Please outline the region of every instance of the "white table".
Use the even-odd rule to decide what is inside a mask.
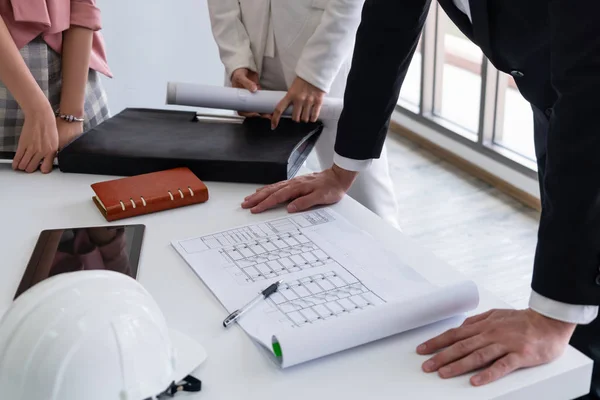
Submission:
[[[202,400],[223,399],[273,400],[318,399],[362,400],[367,399],[546,399],[571,399],[587,392],[593,363],[571,347],[555,362],[535,368],[518,371],[495,383],[477,388],[471,386],[468,381],[469,375],[444,381],[435,374],[424,374],[419,367],[426,358],[415,353],[416,345],[462,321],[456,319],[425,327],[285,370],[278,370],[237,325],[226,330],[220,325],[227,312],[170,245],[171,239],[192,237],[235,226],[285,215],[285,208],[254,216],[239,206],[243,198],[255,190],[255,186],[207,182],[211,197],[207,203],[130,219],[115,223],[141,223],[146,225],[139,279],[157,301],[171,326],[198,340],[207,349],[208,359],[194,374],[204,381],[201,394],[185,394],[178,397]],[[6,308],[11,302],[40,231],[44,229],[107,224],[92,202],[90,183],[115,177],[68,174],[56,170],[49,175],[14,173],[7,164],[0,164],[0,191],[1,229],[0,252],[0,310]],[[406,236],[392,228],[350,198],[346,198],[334,207],[341,214],[401,254],[404,262],[416,269],[434,282],[456,281],[460,276],[446,264],[422,249]],[[508,306],[483,289],[478,312]]]

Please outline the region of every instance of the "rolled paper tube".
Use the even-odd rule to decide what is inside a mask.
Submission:
[[[260,90],[254,93],[245,89],[188,83],[168,82],[167,89],[166,104],[198,107],[216,109],[272,114],[277,105],[287,92],[281,91]],[[325,97],[322,104],[319,119],[324,120],[338,120],[343,108],[343,100],[339,98]],[[291,104],[282,115],[291,116],[293,108]]]

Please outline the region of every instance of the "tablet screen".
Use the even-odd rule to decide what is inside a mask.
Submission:
[[[144,230],[144,225],[120,225],[47,230],[42,231],[39,237],[16,294],[15,298],[34,285],[47,278],[62,273],[83,270],[91,270],[106,269],[123,273],[137,280],[138,266]]]

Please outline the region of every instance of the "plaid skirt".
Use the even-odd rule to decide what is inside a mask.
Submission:
[[[49,47],[42,39],[38,37],[20,50],[21,55],[36,81],[50,102],[54,111],[59,109],[62,82],[61,63],[61,56]],[[16,152],[17,146],[24,122],[23,112],[13,97],[4,85],[0,81],[0,152]],[[88,75],[88,81],[86,86],[85,101],[84,132],[110,117],[106,94],[102,86],[99,73],[90,69]]]

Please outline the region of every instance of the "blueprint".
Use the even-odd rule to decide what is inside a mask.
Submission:
[[[319,330],[354,329],[349,324],[360,324],[370,318],[389,318],[389,313],[402,310],[396,305],[425,296],[431,297],[433,293],[456,297],[458,292],[440,290],[380,244],[371,236],[350,223],[331,208],[323,208],[191,238],[172,241],[173,246],[220,301],[229,313],[241,307],[272,283],[282,280],[277,292],[244,315],[238,322],[249,335],[267,348],[271,347],[274,336],[286,339],[286,366],[295,364],[312,352],[304,348],[297,358],[291,344],[306,341],[313,347],[314,358],[321,356],[320,346],[309,339],[320,335]],[[457,295],[460,301],[462,292],[467,293],[468,300],[473,300],[472,292],[462,287]],[[359,335],[354,335],[348,343],[354,340],[362,341]],[[338,338],[337,344],[343,347],[345,342]],[[333,348],[329,342],[326,347]]]

